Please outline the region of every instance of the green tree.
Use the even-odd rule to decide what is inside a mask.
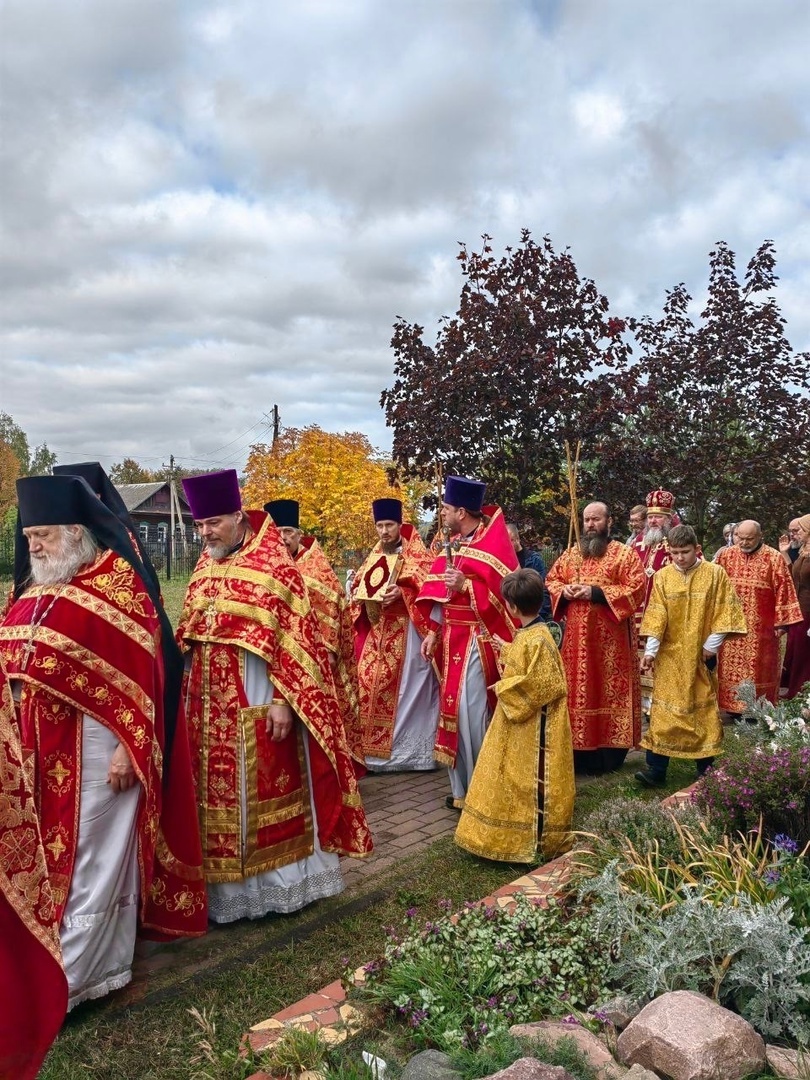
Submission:
[[[724,521],[753,517],[762,523],[772,543],[789,518],[810,504],[810,471],[807,466],[810,443],[810,367],[808,354],[794,355],[784,331],[784,321],[773,295],[777,281],[774,245],[766,240],[748,263],[742,284],[737,277],[734,253],[720,241],[709,255],[708,299],[697,323],[689,314],[692,299],[682,282],[668,292],[661,319],[645,318],[630,322],[642,350],[628,390],[633,419],[627,429],[634,455],[633,475],[643,488],[664,485],[675,493],[679,508],[705,543],[719,536]]]
[[[624,421],[628,368],[629,348],[624,339],[625,321],[610,316],[608,302],[590,279],[580,277],[569,251],[556,252],[548,236],[538,245],[524,229],[519,244],[497,258],[485,234],[481,252],[470,252],[463,244],[458,257],[463,278],[459,307],[454,317],[442,319],[434,346],[425,342],[423,327],[397,319],[391,344],[395,354],[394,384],[381,393],[387,424],[393,428],[393,457],[405,473],[432,479],[436,465],[487,481],[489,498],[500,503],[509,515],[538,524],[544,533],[565,531],[564,442],[582,439],[586,450],[607,439]]]
[[[49,450],[46,443],[36,447],[32,451],[26,434],[20,426],[16,423],[11,415],[5,412],[0,412],[0,444],[4,444],[10,448],[19,464],[21,476],[38,475],[50,472],[57,459],[55,454]]]

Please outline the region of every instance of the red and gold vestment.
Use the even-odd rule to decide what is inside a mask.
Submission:
[[[401,589],[401,597],[384,607],[379,602],[353,600],[351,607],[355,633],[354,645],[357,657],[360,709],[363,727],[363,748],[365,756],[387,759],[391,756],[395,720],[405,657],[408,623],[412,622],[423,637],[428,629],[423,614],[416,608],[416,598],[429,571],[432,559],[415,527],[407,523],[401,526],[400,534],[402,549],[395,584]],[[382,545],[377,543],[353,579],[356,586],[377,563],[382,553]]]
[[[664,539],[657,543],[648,547],[643,545],[644,533],[642,530],[628,546],[638,555],[646,578],[645,583],[645,589],[642,600],[635,615],[636,627],[640,629],[641,622],[652,592],[653,578],[656,572],[665,566],[671,564],[668,541]]]
[[[114,551],[106,551],[67,584],[30,586],[13,605],[0,628],[0,651],[10,680],[21,682],[19,713],[23,745],[34,752],[36,801],[57,920],[61,921],[71,884],[78,837],[82,760],[82,715],[90,716],[112,732],[127,750],[141,788],[137,824],[141,898],[140,921],[150,937],[196,936],[207,931],[207,913],[199,838],[194,822],[194,803],[189,760],[184,751],[185,732],[181,723],[177,729],[177,753],[167,785],[163,785],[163,665],[158,614],[140,576]]]
[[[343,587],[315,537],[303,536],[294,560],[304,579],[312,608],[316,615],[322,638],[327,649],[335,658],[335,665],[332,669],[336,693],[349,751],[355,763],[355,770],[364,771],[363,732],[358,709],[358,679],[351,618]]]
[[[4,671],[0,666],[0,1076],[25,1080],[33,1080],[62,1024],[67,1009],[68,987],[62,963],[56,911],[50,886],[33,793],[33,759],[23,753],[11,695]]]
[[[800,623],[802,616],[790,570],[779,552],[765,544],[749,555],[736,546],[721,548],[714,561],[727,572],[742,605],[748,632],[744,636],[728,639],[720,650],[718,666],[718,708],[732,712],[741,712],[744,707],[735,694],[741,682],[748,680],[755,683],[757,696],[765,696],[771,702],[776,703],[781,671],[779,641],[774,628]]]
[[[494,683],[499,679],[496,651],[502,641],[512,641],[516,628],[501,596],[500,587],[504,577],[519,566],[504,520],[502,510],[496,506],[485,506],[482,521],[471,536],[465,539],[454,538],[460,545],[452,560],[452,566],[463,573],[467,580],[462,590],[449,593],[443,579],[447,566],[445,554],[435,559],[415,603],[429,626],[437,627],[430,617],[434,604],[441,604],[443,612],[440,711],[434,756],[439,763],[453,768],[458,748],[458,715],[463,680],[470,651],[475,647],[478,651],[488,691],[490,711],[495,707]]]
[[[190,581],[177,635],[180,648],[193,654],[186,682],[189,733],[198,797],[206,878],[211,882],[239,881],[296,861],[313,853],[313,827],[324,851],[357,856],[369,854],[372,844],[340,716],[325,648],[302,575],[285,548],[279,532],[266,513],[248,511],[252,533],[239,550],[223,560],[214,560],[204,551]],[[300,720],[283,742],[272,742],[267,731],[268,705],[249,706],[244,686],[244,652],[252,653],[264,661],[276,697],[286,701]],[[242,849],[240,755],[244,752],[247,801],[246,844]],[[313,825],[309,797],[309,775],[304,758],[303,737],[307,742],[317,822]]]
[[[627,748],[634,746],[640,738],[641,709],[635,614],[644,596],[645,575],[637,554],[626,545],[611,540],[603,557],[584,557],[578,547],[572,547],[559,557],[548,572],[546,584],[551,597],[554,618],[566,618],[561,653],[568,685],[568,706],[575,750],[593,750],[606,747]],[[564,586],[575,583],[597,586],[603,592],[606,603],[583,600],[565,600],[562,595]]]

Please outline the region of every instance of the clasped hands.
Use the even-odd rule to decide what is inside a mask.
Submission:
[[[579,583],[565,585],[562,594],[563,598],[567,600],[581,600],[590,601],[592,598],[592,586]]]

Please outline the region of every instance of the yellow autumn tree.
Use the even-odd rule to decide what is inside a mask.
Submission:
[[[16,504],[16,481],[20,475],[21,470],[19,461],[12,447],[5,441],[0,438],[0,520],[4,517],[7,511]]]
[[[352,552],[364,552],[377,541],[371,513],[371,500],[383,497],[402,498],[406,518],[415,520],[409,491],[391,485],[386,464],[376,453],[366,436],[359,432],[329,433],[314,425],[302,429],[286,428],[273,446],[259,444],[252,447],[246,466],[243,502],[247,508],[260,508],[268,501],[280,498],[296,499],[300,505],[300,523],[303,531],[316,536],[330,559],[342,562]]]

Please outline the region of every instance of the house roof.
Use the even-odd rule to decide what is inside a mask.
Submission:
[[[158,482],[115,485],[125,504],[128,511],[135,511],[159,491],[168,485],[166,480]],[[182,509],[187,509],[188,505],[182,492],[178,491]]]

